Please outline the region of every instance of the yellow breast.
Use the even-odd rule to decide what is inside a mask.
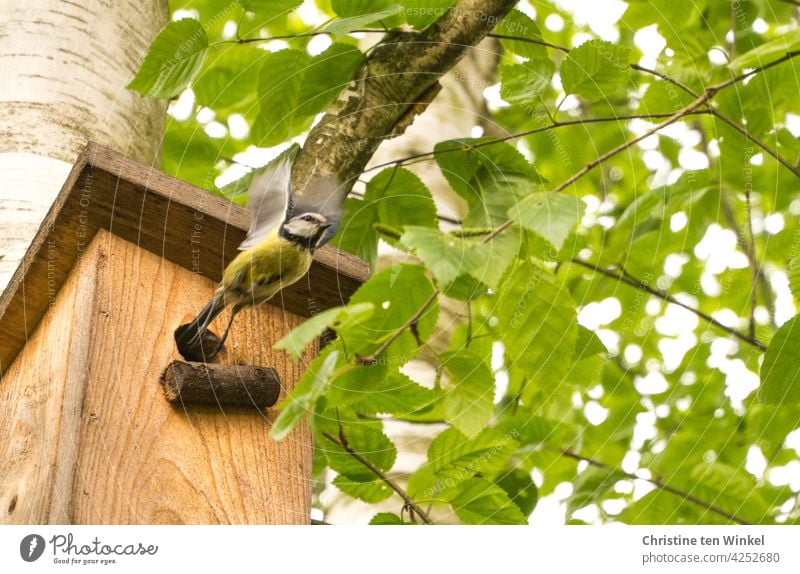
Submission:
[[[275,231],[263,241],[250,249],[239,254],[226,269],[223,277],[222,286],[232,303],[249,304],[259,304],[265,302],[283,288],[295,282],[304,276],[310,267],[313,257],[309,251],[281,238]]]

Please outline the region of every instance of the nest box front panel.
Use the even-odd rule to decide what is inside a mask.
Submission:
[[[306,427],[279,443],[268,437],[276,412],[255,408],[172,406],[165,401],[158,380],[163,367],[178,357],[172,333],[214,291],[214,283],[109,233],[100,232],[94,241],[101,259],[93,308],[94,324],[80,434],[80,450],[73,488],[72,521],[76,523],[270,523],[307,523],[310,515],[311,440]],[[274,367],[280,375],[285,395],[302,373],[303,364],[296,365],[282,352],[272,350],[272,345],[303,318],[268,305],[239,314],[226,351],[219,359],[230,364],[257,364]],[[225,313],[217,319],[220,325],[228,319]]]

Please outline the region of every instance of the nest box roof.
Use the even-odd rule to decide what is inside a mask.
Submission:
[[[80,255],[99,229],[104,229],[161,257],[218,282],[226,265],[238,253],[237,248],[245,236],[249,225],[249,217],[245,209],[222,198],[96,144],[90,144],[79,157],[8,286],[0,297],[0,374],[7,369],[47,310],[54,294],[63,284]],[[350,296],[369,275],[368,265],[356,257],[326,245],[316,253],[308,276],[276,296],[274,300],[291,312],[306,316],[347,302]]]

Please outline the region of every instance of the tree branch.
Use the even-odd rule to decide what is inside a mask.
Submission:
[[[570,261],[576,264],[628,285],[644,291],[667,302],[681,307],[691,312],[716,327],[749,344],[763,351],[767,348],[765,344],[753,337],[725,325],[721,323],[710,315],[700,310],[690,306],[661,291],[651,287],[646,283],[628,274],[621,275],[613,271],[591,263],[575,258]]]
[[[423,32],[388,32],[355,75],[355,80],[345,88],[317,126],[311,130],[293,168],[292,179],[295,200],[302,203],[306,194],[311,194],[310,184],[317,178],[333,178],[341,184],[333,201],[343,200],[384,137],[402,133],[414,114],[422,112],[430,100],[426,96],[439,78],[459,61],[467,49],[482,40],[516,4],[516,0],[461,0]]]
[[[627,478],[632,479],[644,480],[652,484],[661,490],[675,495],[683,499],[724,517],[739,524],[748,525],[752,523],[742,518],[711,503],[706,502],[687,492],[673,487],[666,484],[657,478],[644,478],[607,465],[599,461],[573,452],[565,448],[557,448],[548,446],[544,446],[545,449],[559,453],[567,457],[575,460],[587,462],[591,466],[602,469],[614,471]]]
[[[406,506],[419,516],[425,524],[433,524],[432,520],[428,514],[396,483],[370,461],[350,445],[343,430],[340,429],[338,438],[326,431],[322,434],[329,440],[342,448],[374,474],[404,500]]]

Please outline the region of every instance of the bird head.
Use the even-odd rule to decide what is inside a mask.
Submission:
[[[332,223],[328,221],[326,217],[319,213],[307,212],[292,217],[283,223],[280,230],[280,235],[285,239],[309,249],[315,249],[320,240]]]

